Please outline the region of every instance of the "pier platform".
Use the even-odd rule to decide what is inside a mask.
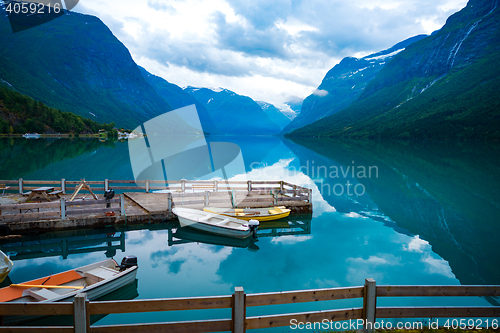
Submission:
[[[80,192],[74,201],[69,201],[72,193],[68,183],[77,184],[77,181],[27,181],[19,180],[19,187],[14,186],[18,181],[1,181],[10,184],[9,192],[0,197],[0,235],[19,234],[67,229],[104,227],[112,225],[127,225],[166,222],[176,220],[176,216],[172,212],[172,208],[179,207],[202,209],[206,206],[245,208],[255,208],[277,206],[285,206],[292,210],[291,214],[312,214],[312,190],[282,181],[259,181],[237,182],[205,181],[171,181],[167,184],[156,181],[145,181],[143,188],[130,185],[131,181],[87,181],[98,196],[97,201],[88,193]],[[22,195],[23,191],[32,189],[36,185],[49,185],[61,192],[58,199],[50,202],[43,198],[39,198],[31,202],[26,202],[26,196]],[[110,202],[111,207],[107,208],[102,192],[112,187],[110,184],[126,184],[126,186],[112,186],[117,195]]]

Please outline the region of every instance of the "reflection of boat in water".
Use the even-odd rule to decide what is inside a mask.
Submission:
[[[135,281],[137,270],[137,258],[133,256],[123,258],[121,265],[118,265],[115,260],[109,259],[71,270],[18,284],[11,284],[10,286],[0,289],[0,302],[38,302],[43,303],[47,302],[70,301],[78,294],[85,293],[88,300],[94,300],[104,296],[126,285]],[[27,316],[4,316],[3,323],[8,325],[32,320],[36,318]]]
[[[4,281],[4,280],[10,272],[13,266],[13,262],[10,259],[4,252],[0,251],[0,283]]]
[[[212,234],[207,233],[190,228],[180,227],[172,231],[173,229],[169,227],[168,240],[168,244],[169,246],[193,242],[206,244],[227,246],[231,247],[246,248],[250,250],[258,250],[259,248],[255,243],[256,239],[249,237],[243,239]]]
[[[259,221],[269,221],[281,219],[289,216],[291,210],[286,208],[285,206],[281,206],[277,207],[260,208],[246,209],[242,209],[209,207],[205,207],[204,211],[222,215],[236,218],[248,221],[252,219]]]
[[[259,223],[258,221],[246,221],[227,216],[224,216],[199,210],[187,208],[173,208],[172,211],[178,218],[181,226],[188,226],[192,228],[211,233],[229,237],[244,238],[251,236],[257,228]]]

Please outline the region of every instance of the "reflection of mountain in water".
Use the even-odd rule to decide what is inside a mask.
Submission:
[[[102,142],[96,139],[49,139],[27,140],[23,138],[14,139],[12,138],[0,138],[0,168],[0,179],[16,179],[45,168],[49,165],[60,162],[71,161],[80,155],[93,152],[102,147],[113,147],[114,143],[110,141],[106,141]]]
[[[307,140],[297,142],[312,150],[286,142],[300,159],[302,165],[315,159],[316,165],[352,165],[352,160],[357,165],[378,167],[378,177],[354,180],[363,184],[366,189],[366,196],[348,198],[331,195],[324,195],[325,199],[339,211],[349,210],[364,215],[387,216],[399,226],[421,236],[432,245],[433,250],[449,262],[455,275],[462,284],[499,284],[500,268],[500,253],[497,241],[494,236],[500,233],[498,218],[500,214],[500,177],[499,145],[479,143],[418,143],[405,144],[392,142]],[[337,183],[339,179],[324,179],[323,182]]]

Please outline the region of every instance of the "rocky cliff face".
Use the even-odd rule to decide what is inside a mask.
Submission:
[[[394,56],[403,50],[412,43],[426,37],[426,35],[420,35],[408,39],[395,45],[388,49],[362,58],[346,57],[326,74],[322,82],[315,92],[306,98],[303,102],[301,112],[288,126],[284,128],[283,133],[287,133],[335,113],[347,107],[360,96],[367,85]]]
[[[395,85],[401,82],[417,77],[425,79],[415,86],[414,96],[440,79],[453,70],[458,70],[467,66],[489,53],[488,46],[497,43],[496,50],[500,47],[497,33],[491,33],[497,31],[500,26],[497,9],[498,0],[481,1],[471,0],[463,10],[451,16],[441,30],[427,39],[409,46],[400,56],[396,57],[377,79],[370,83],[360,98],[365,98],[386,87]]]
[[[8,20],[4,15],[0,15],[0,78],[20,92],[43,102],[52,107],[71,112],[102,122],[114,122],[118,125],[132,128],[147,120],[172,109],[170,105],[158,95],[142,76],[138,68],[127,49],[97,17],[68,12],[64,15],[45,24],[17,33],[12,33]]]
[[[464,9],[450,17],[444,27],[436,33],[410,45],[403,51],[394,57],[368,84],[359,98],[348,107],[337,113],[293,132],[291,136],[370,137],[423,138],[444,139],[500,139],[500,101],[496,98],[500,85],[500,9],[498,0],[477,1],[471,0]]]

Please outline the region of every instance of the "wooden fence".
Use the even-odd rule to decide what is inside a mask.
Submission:
[[[69,216],[76,215],[86,214],[87,216],[91,214],[102,214],[106,212],[113,212],[125,215],[125,210],[124,195],[122,193],[119,198],[109,200],[111,207],[106,208],[106,199],[97,200],[75,201],[70,202],[61,197],[60,202],[29,203],[5,205],[0,205],[0,222],[12,222],[35,221],[43,219],[59,218],[63,220]],[[103,205],[100,207],[88,207],[88,206]],[[118,203],[118,207],[111,206]],[[54,208],[60,208],[55,211]]]
[[[88,302],[84,294],[77,295],[73,303],[0,303],[0,316],[19,315],[74,315],[74,327],[0,327],[0,332],[24,332],[28,333],[53,332],[99,333],[158,332],[162,331],[175,332],[207,332],[230,331],[236,333],[241,333],[251,329],[291,326],[291,321],[300,322],[320,323],[325,319],[329,322],[355,320],[357,324],[371,331],[377,318],[485,318],[500,316],[500,307],[376,307],[378,297],[460,296],[500,297],[500,286],[376,286],[374,279],[366,279],[365,286],[253,294],[245,294],[243,288],[237,286],[233,295],[221,296],[142,300]],[[232,308],[232,317],[228,319],[161,323],[104,325],[90,326],[89,316],[100,314],[153,312],[159,311],[199,310]],[[363,307],[356,308],[246,317],[246,307],[335,300],[363,298]]]
[[[268,194],[272,191],[279,194],[292,197],[296,200],[306,200],[310,203],[311,195],[311,190],[301,186],[282,181],[254,181],[250,180],[246,181],[203,180],[195,181],[182,180],[176,181],[152,180],[110,180],[106,179],[103,181],[85,181],[91,187],[93,191],[102,192],[111,188],[116,192],[120,192],[124,190],[129,190],[144,191],[148,193],[153,190],[169,190],[180,193],[204,191],[246,191],[256,194]],[[52,185],[56,190],[60,190],[65,194],[75,190],[81,181],[70,181],[63,179],[59,181],[50,181],[24,180],[21,178],[18,180],[0,180],[0,184],[4,184],[10,188],[5,193],[14,192],[22,194],[26,191],[32,190],[42,186]]]

